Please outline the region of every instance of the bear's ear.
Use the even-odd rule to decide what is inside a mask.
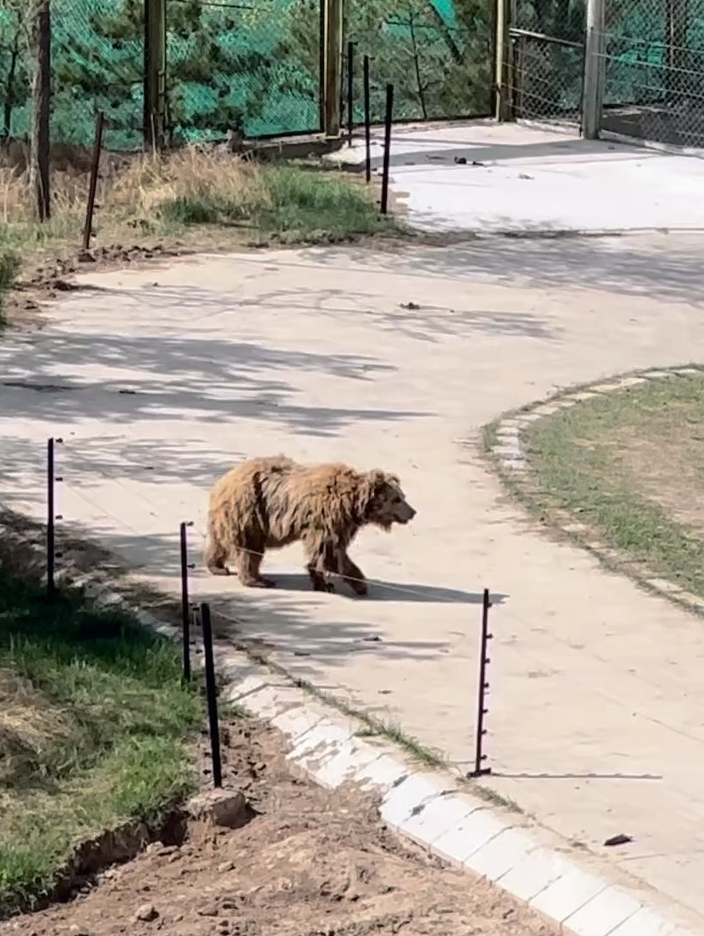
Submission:
[[[385,477],[387,482],[400,488],[400,479],[398,475],[391,473],[386,473]]]
[[[365,475],[359,489],[358,505],[361,515],[366,517],[373,501],[386,483],[386,476],[383,471],[374,468]]]

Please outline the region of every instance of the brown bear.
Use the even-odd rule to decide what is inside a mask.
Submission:
[[[342,463],[301,465],[283,455],[251,459],[235,467],[215,483],[210,494],[207,541],[205,559],[208,570],[215,575],[230,575],[226,562],[232,558],[241,582],[246,586],[273,587],[274,581],[259,574],[265,550],[280,548],[301,540],[306,553],[307,567],[314,591],[329,590],[333,586],[326,581],[326,573],[341,576],[358,595],[367,595],[367,587],[363,573],[348,556],[347,549],[361,527],[371,523],[388,532],[394,523],[407,524],[417,513],[406,500],[398,476],[375,469],[364,473]]]

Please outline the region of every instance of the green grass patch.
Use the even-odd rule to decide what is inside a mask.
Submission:
[[[318,240],[341,241],[393,230],[395,226],[393,220],[380,214],[372,192],[351,180],[324,173],[291,166],[260,167],[250,176],[249,183],[232,192],[212,185],[164,200],[159,207],[160,216],[166,224],[236,226],[247,225],[266,235],[290,242]]]
[[[49,893],[68,857],[80,842],[132,819],[157,824],[196,787],[187,744],[202,718],[198,691],[182,686],[178,649],[125,614],[94,610],[77,595],[50,606],[37,582],[21,578],[0,555],[0,831],[0,917],[25,905],[28,898]]]
[[[532,478],[528,502],[545,520],[557,522],[556,511],[566,511],[610,547],[619,551],[625,561],[622,568],[641,578],[656,575],[704,598],[704,447],[704,374],[656,380],[579,402],[531,424],[524,435]]]
[[[0,327],[4,324],[5,320],[4,315],[4,305],[6,296],[12,288],[20,268],[20,260],[17,254],[13,251],[0,250]]]

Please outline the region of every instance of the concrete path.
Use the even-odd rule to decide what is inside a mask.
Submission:
[[[62,435],[60,509],[165,587],[178,588],[178,522],[192,518],[203,531],[208,487],[232,462],[251,454],[284,451],[297,459],[341,459],[398,471],[418,515],[411,527],[388,534],[364,531],[352,553],[375,585],[368,600],[310,593],[295,547],[266,563],[281,585],[273,592],[242,591],[235,580],[217,580],[197,572],[193,589],[223,606],[247,633],[266,640],[287,669],[384,717],[465,767],[471,761],[481,589],[490,586],[495,598],[489,750],[496,775],[490,784],[565,839],[605,854],[615,878],[656,890],[703,920],[704,727],[702,622],[598,569],[588,555],[543,537],[505,496],[477,453],[481,426],[501,412],[567,385],[639,367],[704,360],[702,239],[662,237],[544,241],[482,241],[463,246],[382,253],[359,249],[321,249],[204,257],[163,269],[83,276],[86,287],[56,306],[46,329],[23,340],[8,337],[0,348],[0,500],[43,516],[45,439]],[[603,840],[623,831],[635,842],[619,850],[601,849]]]
[[[520,125],[476,121],[453,126],[394,128],[391,149],[390,189],[405,208],[411,225],[429,231],[475,230],[480,231],[551,231],[574,230],[593,232],[651,229],[704,229],[704,159],[605,141],[588,141],[563,130],[540,130]],[[330,161],[362,166],[365,158],[364,140],[356,139],[352,149],[344,148],[328,157]],[[374,172],[380,174],[383,155],[383,132],[373,131],[372,160]]]

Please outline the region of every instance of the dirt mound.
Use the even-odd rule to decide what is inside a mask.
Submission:
[[[284,760],[284,740],[279,733],[256,722],[241,719],[225,730],[225,785],[244,790],[253,811],[249,822],[238,830],[214,830],[193,826],[182,846],[155,844],[132,862],[106,870],[71,902],[0,923],[0,933],[40,936],[113,936],[127,932],[138,935],[158,932],[164,936],[359,936],[402,933],[412,936],[461,936],[478,933],[487,936],[552,936],[554,929],[488,884],[446,866],[399,839],[380,822],[374,798],[352,788],[330,793],[293,774]]]

